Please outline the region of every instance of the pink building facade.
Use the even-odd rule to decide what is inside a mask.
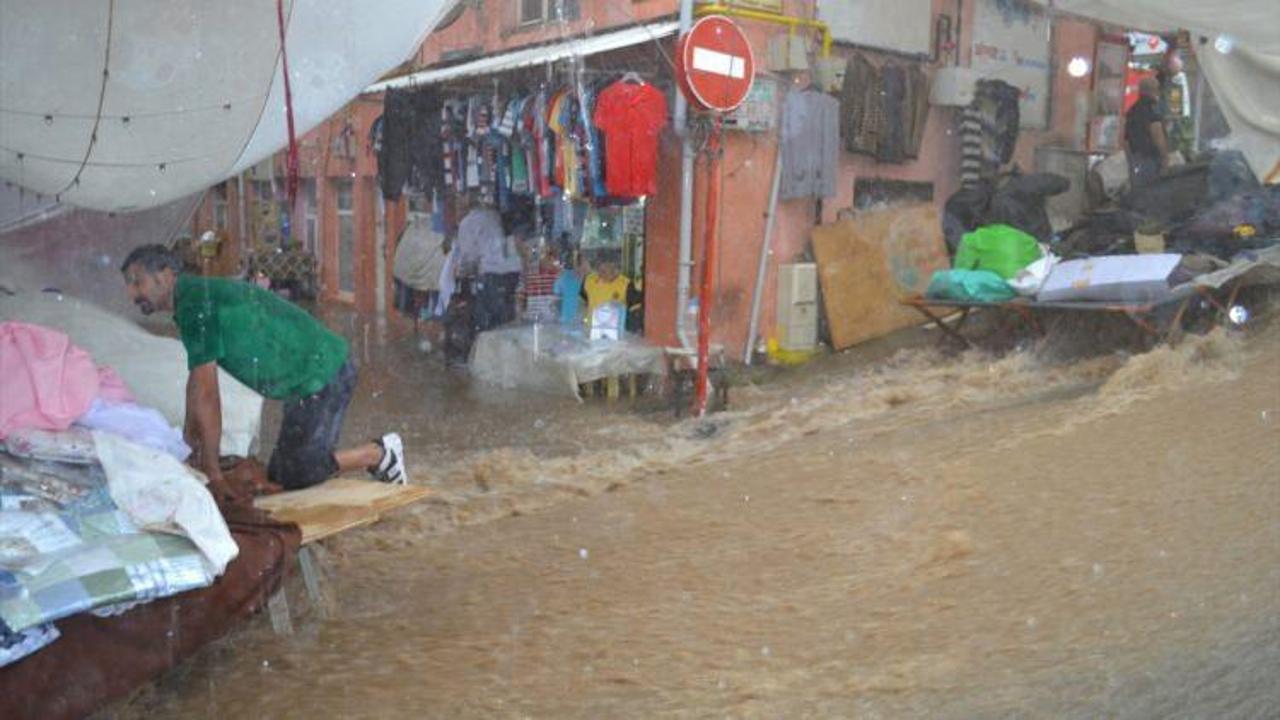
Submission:
[[[362,311],[381,311],[391,304],[391,258],[408,210],[405,199],[386,203],[378,192],[376,158],[370,142],[370,128],[381,113],[381,95],[363,95],[302,139],[302,170],[309,211],[301,233],[319,261],[322,298],[352,303]],[[393,74],[458,64],[521,48],[553,45],[569,38],[597,35],[638,24],[676,20],[677,0],[486,0],[466,3],[425,40],[417,54]],[[739,358],[747,338],[751,303],[778,143],[776,130],[763,133],[729,132],[725,144],[720,266],[712,338]],[[899,180],[933,184],[933,201],[940,206],[959,185],[959,109],[930,106],[919,157],[900,164],[883,164],[865,156],[841,152],[836,195],[819,203],[808,199],[783,201],[778,206],[772,255],[761,304],[761,337],[773,334],[777,264],[791,262],[804,253],[812,229],[853,205],[855,183],[860,179]],[[653,343],[676,344],[680,185],[680,140],[673,127],[666,128],[659,147],[659,192],[648,200],[644,250],[645,334]],[[1077,99],[1091,90],[1091,76],[1071,77],[1064,68],[1075,57],[1093,58],[1102,30],[1093,23],[1059,16],[1052,21],[1048,123],[1045,129],[1022,131],[1014,158],[1025,171],[1033,169],[1036,150],[1040,145],[1084,151],[1080,128],[1090,107]],[[930,29],[944,16],[961,31],[955,43],[958,58],[907,57],[836,43],[831,53],[842,57],[858,51],[919,64],[931,77],[943,63],[970,64],[976,3],[933,0]],[[816,33],[771,22],[739,17],[756,53],[758,74],[775,75],[780,85],[809,83],[808,74],[774,74],[765,69],[771,39],[793,32],[810,35],[815,54],[819,46]],[[700,258],[706,173],[700,160],[695,179],[693,260]],[[628,50],[631,58],[644,53],[652,67],[664,67],[674,48],[673,37]],[[786,0],[781,3],[782,15],[813,20],[817,15],[817,0]],[[283,169],[282,156],[276,156],[276,173]]]

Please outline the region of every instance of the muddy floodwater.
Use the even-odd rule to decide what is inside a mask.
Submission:
[[[346,327],[364,369],[346,438],[354,442],[390,428],[405,432],[413,482],[435,488],[431,500],[328,542],[321,555],[339,611],[329,619],[310,612],[299,582],[291,581],[296,633],[277,637],[263,617],[209,648],[104,717],[227,718],[416,718],[425,717],[578,718],[729,717],[739,718],[1280,717],[1280,332],[1271,327],[1244,337],[1218,332],[1141,354],[1111,353],[1063,364],[1026,352],[945,356],[922,344],[865,361],[834,362],[734,394],[731,410],[705,421],[675,420],[668,414],[490,392],[472,387],[384,327]]]

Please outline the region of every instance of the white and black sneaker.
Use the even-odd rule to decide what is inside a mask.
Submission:
[[[378,465],[368,469],[369,473],[380,482],[403,485],[408,483],[404,460],[403,443],[398,433],[389,433],[373,441],[383,449],[383,455]]]

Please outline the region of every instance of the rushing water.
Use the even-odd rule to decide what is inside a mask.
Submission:
[[[1024,351],[996,359],[975,352],[949,358],[926,348],[906,349],[873,364],[837,360],[815,372],[735,393],[733,410],[706,421],[674,421],[669,414],[483,392],[417,353],[406,340],[350,327],[365,368],[346,437],[353,442],[394,427],[406,434],[413,480],[438,490],[430,501],[329,542],[323,555],[341,610],[329,620],[305,615],[295,636],[277,637],[261,619],[204,652],[107,716],[205,718],[240,717],[1248,717],[1280,717],[1280,334],[1269,330],[1245,341],[1219,332],[1140,355],[1111,354],[1055,365]]]

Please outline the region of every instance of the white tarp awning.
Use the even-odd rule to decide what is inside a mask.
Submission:
[[[385,90],[425,85],[538,65],[576,56],[589,56],[636,45],[673,35],[679,24],[672,21],[641,25],[599,35],[569,39],[559,43],[516,50],[446,67],[419,71],[380,82],[366,88],[365,93],[381,92]]]
[[[231,176],[279,150],[287,142],[277,3],[261,0],[117,0],[113,3],[76,0],[0,0],[0,179],[80,207],[126,211],[155,206],[198,191]],[[410,56],[455,0],[286,0],[284,7],[289,68],[296,128],[301,135],[339,109],[366,85]]]
[[[1208,36],[1227,35],[1258,50],[1280,51],[1280,13],[1274,0],[1041,0],[1041,5],[1137,30],[1160,31],[1186,30]]]
[[[1264,179],[1275,170],[1280,159],[1280,4],[1275,0],[1054,0],[1044,3],[1055,9],[1134,29],[1161,31],[1184,29],[1209,39],[1205,44],[1194,43],[1198,59],[1232,130],[1229,144],[1242,151],[1256,174]]]

